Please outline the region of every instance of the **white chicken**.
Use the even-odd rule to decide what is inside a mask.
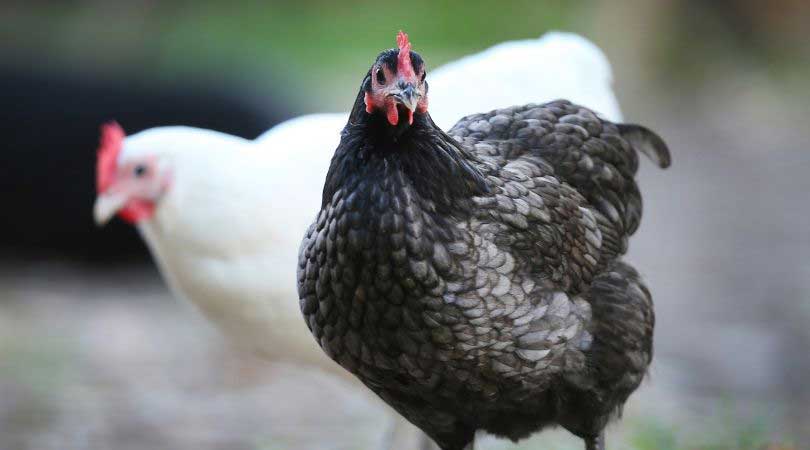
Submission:
[[[252,141],[214,131],[184,127],[158,127],[126,137],[120,127],[110,123],[103,128],[97,168],[98,194],[94,209],[96,223],[103,224],[117,214],[137,227],[173,293],[194,305],[230,339],[269,358],[316,366],[341,374],[346,373],[320,351],[300,315],[296,289],[296,265],[299,242],[320,206],[323,181],[348,114],[312,114],[286,121]],[[432,117],[441,128],[449,129],[464,111],[483,111],[505,106],[565,98],[594,110],[616,122],[622,118],[612,87],[611,68],[605,56],[593,43],[575,34],[554,32],[537,39],[504,43],[429,72]]]

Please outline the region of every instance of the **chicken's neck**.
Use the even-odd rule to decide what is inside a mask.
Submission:
[[[349,121],[342,132],[341,141],[332,160],[324,188],[322,206],[326,206],[340,189],[347,195],[352,192],[369,194],[362,199],[371,203],[394,201],[395,197],[403,201],[418,201],[431,212],[443,215],[466,210],[471,197],[487,192],[488,188],[480,171],[476,168],[473,156],[458,143],[435,125],[428,114],[415,114],[413,124],[393,127],[388,124],[384,115],[376,113],[370,114],[365,111],[361,91],[350,115]],[[381,213],[383,204],[378,204]]]
[[[487,186],[475,160],[457,143],[435,126],[428,115],[415,115],[413,124],[393,139],[385,129],[385,118],[367,114],[356,105],[333,158],[325,183],[321,210],[304,251],[323,255],[323,266],[336,269],[323,281],[334,280],[335,296],[341,305],[368,304],[391,301],[400,306],[390,309],[394,314],[402,308],[405,293],[402,286],[429,293],[436,302],[441,288],[436,270],[424,263],[435,254],[444,255],[442,277],[454,279],[445,245],[454,242],[468,242],[471,237],[458,224],[466,221],[474,213],[473,198],[486,192]],[[380,325],[372,320],[365,324],[372,329]],[[341,307],[338,315],[356,310]],[[349,322],[357,318],[344,316]]]

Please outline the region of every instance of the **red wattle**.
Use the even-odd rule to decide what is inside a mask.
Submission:
[[[135,224],[144,220],[148,220],[154,215],[155,209],[154,203],[143,200],[135,199],[129,201],[118,213],[119,217],[130,224]]]
[[[388,122],[393,126],[397,125],[399,120],[399,116],[397,108],[396,103],[392,101],[388,101],[390,102],[386,102],[386,114]]]

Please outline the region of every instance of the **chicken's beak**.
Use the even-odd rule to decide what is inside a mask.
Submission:
[[[398,84],[399,89],[393,93],[394,98],[401,104],[407,108],[412,112],[416,110],[417,105],[421,96],[413,83],[401,81]]]
[[[96,199],[93,210],[94,220],[98,226],[103,226],[127,203],[127,197],[122,193],[101,193]]]

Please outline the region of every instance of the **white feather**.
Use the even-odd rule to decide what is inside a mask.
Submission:
[[[505,42],[478,53],[447,64],[428,76],[431,111],[431,116],[438,125],[444,129],[451,127],[460,117],[457,113],[471,114],[514,105],[543,102],[558,99],[566,99],[589,108],[611,121],[620,122],[622,117],[612,86],[613,77],[610,65],[604,53],[594,44],[585,38],[576,34],[561,32],[550,32],[537,39]]]

